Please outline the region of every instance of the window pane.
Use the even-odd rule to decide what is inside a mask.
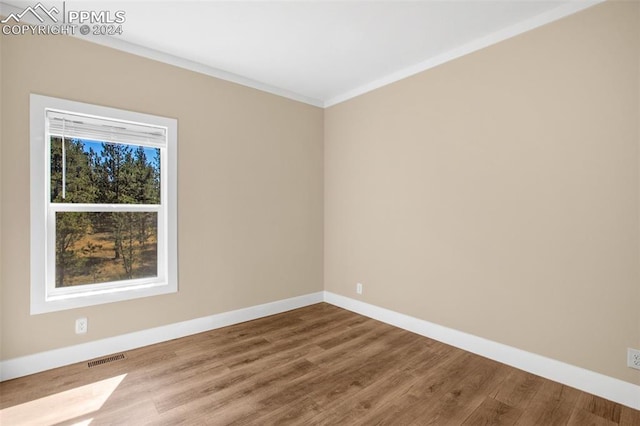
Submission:
[[[153,277],[157,277],[157,212],[56,212],[56,235],[55,248],[56,262],[55,287],[61,287]]]
[[[62,203],[130,204],[160,204],[160,149],[135,145],[117,144],[79,139],[65,138],[64,150],[61,137],[51,137],[51,202]]]

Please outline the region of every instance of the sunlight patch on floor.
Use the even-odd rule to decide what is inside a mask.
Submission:
[[[100,409],[124,379],[126,374],[118,376],[75,388],[18,405],[0,410],[0,424],[7,425],[52,425],[90,414]],[[88,419],[78,424],[87,425],[92,421]]]

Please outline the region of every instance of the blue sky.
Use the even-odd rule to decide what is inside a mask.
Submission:
[[[99,155],[101,154],[103,149],[102,146],[103,142],[92,141],[90,140],[82,139],[84,146],[84,151],[88,153],[90,148]],[[148,147],[144,147],[144,151],[146,155],[148,164],[152,164],[157,155],[159,155],[160,150],[155,148]],[[134,150],[138,147],[135,145],[127,145]]]

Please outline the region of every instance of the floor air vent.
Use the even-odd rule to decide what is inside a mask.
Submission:
[[[122,353],[115,355],[96,360],[88,362],[88,366],[89,368],[119,360],[125,359],[125,355]]]

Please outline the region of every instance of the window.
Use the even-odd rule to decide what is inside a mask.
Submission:
[[[177,121],[172,119],[31,94],[31,313],[36,314],[169,293],[177,292],[176,159]]]

